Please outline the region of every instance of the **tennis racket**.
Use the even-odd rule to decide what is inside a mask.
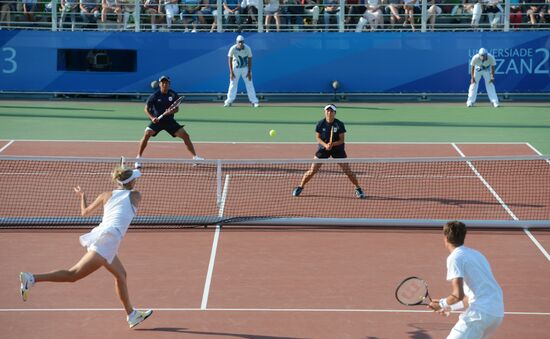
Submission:
[[[333,140],[333,136],[335,127],[333,126],[331,126],[330,133],[329,144],[332,144]]]
[[[185,96],[180,96],[172,103],[168,109],[157,118],[159,120],[163,118],[164,116],[169,114],[173,115],[173,113],[168,113],[166,112],[170,112],[178,107],[181,103],[184,97]]]
[[[400,283],[396,289],[395,294],[397,300],[400,303],[407,306],[429,305],[432,300],[430,296],[428,291],[428,287],[427,283],[423,279],[413,276],[405,279]]]

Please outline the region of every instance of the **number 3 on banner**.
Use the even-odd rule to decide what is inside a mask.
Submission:
[[[2,49],[3,55],[6,54],[10,54],[6,57],[3,56],[3,59],[4,63],[11,67],[5,68],[3,64],[2,68],[2,73],[7,74],[15,73],[17,70],[17,64],[15,60],[16,55],[16,51],[14,48],[8,47],[3,47]]]

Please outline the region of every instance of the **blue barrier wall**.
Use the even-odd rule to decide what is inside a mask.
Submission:
[[[332,93],[331,81],[337,79],[341,84],[341,91],[351,93],[465,93],[469,82],[468,60],[482,46],[488,49],[497,59],[496,83],[498,92],[521,93],[550,93],[550,31],[531,32],[447,32],[425,33],[400,32],[374,33],[245,33],[246,42],[253,50],[254,81],[258,92]],[[228,84],[227,50],[234,43],[235,33],[212,34],[204,33],[64,32],[14,31],[1,30],[0,35],[0,90],[7,91],[115,93],[146,93],[151,91],[150,82],[163,74],[171,75],[173,88],[180,92],[203,93],[226,92]],[[113,57],[112,64],[131,63],[121,72],[112,71],[66,70],[75,68],[74,54],[63,54],[60,50],[135,50],[134,56]]]

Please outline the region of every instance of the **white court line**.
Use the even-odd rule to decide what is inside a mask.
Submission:
[[[511,210],[504,202],[500,197],[487,182],[479,173],[475,167],[468,160],[467,163],[474,172],[489,190],[493,195],[496,199],[506,211],[515,221],[519,220],[515,214]],[[544,248],[526,227],[523,231],[548,260],[550,262],[550,256]],[[461,157],[465,157],[464,153],[453,143],[452,145],[461,156]],[[529,146],[537,152],[532,146]],[[528,221],[525,222],[528,223]]]
[[[16,141],[14,140],[10,140],[5,146],[0,149],[0,153],[4,151],[6,149],[12,144]]]
[[[430,310],[406,309],[408,310],[400,309],[331,309],[283,308],[276,308],[272,309],[268,308],[211,308],[207,309],[197,308],[163,308],[147,307],[147,309],[151,309],[155,311],[180,312],[254,312],[307,313],[434,313]],[[45,308],[43,309],[0,309],[0,312],[82,312],[119,312],[125,309],[121,308]],[[512,311],[506,311],[504,315],[516,315],[539,316],[550,316],[550,312],[534,312]],[[457,314],[462,312],[452,312]]]
[[[211,253],[210,258],[203,294],[201,305],[201,310],[206,310],[208,301],[210,287],[214,268],[215,260],[221,227],[218,223],[215,230]],[[227,196],[228,189],[230,176],[226,174],[225,181],[222,196],[220,202],[220,206],[218,216],[223,218],[224,209]]]
[[[517,217],[506,204],[502,199],[490,185],[477,170],[470,161],[466,162],[471,169],[475,174],[482,182],[490,192],[493,196],[510,216],[513,220],[519,220]],[[463,153],[455,143],[452,143],[452,145],[455,149],[460,155],[461,157],[465,157],[464,153]]]

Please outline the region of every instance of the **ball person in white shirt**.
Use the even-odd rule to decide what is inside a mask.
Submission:
[[[29,289],[37,282],[75,282],[89,275],[103,266],[115,277],[115,285],[117,294],[126,311],[128,324],[131,329],[140,323],[152,314],[152,310],[143,311],[135,310],[130,301],[127,285],[125,269],[117,254],[121,242],[135,214],[141,198],[140,192],[134,189],[136,181],[141,175],[140,171],[122,167],[116,167],[112,174],[113,181],[117,183],[117,189],[100,194],[92,203],[88,205],[84,191],[77,185],[74,190],[80,199],[80,208],[82,217],[89,215],[95,210],[102,206],[104,211],[102,221],[99,225],[80,237],[80,244],[87,248],[87,253],[73,266],[67,270],[58,270],[41,274],[33,274],[26,272],[20,272],[21,294],[24,302],[28,299]]]
[[[485,256],[478,251],[464,246],[464,242],[467,230],[465,224],[459,221],[450,221],[443,226],[445,248],[451,253],[447,258],[447,280],[451,282],[452,292],[449,296],[431,302],[428,307],[442,314],[466,308],[453,328],[447,338],[452,339],[479,338],[487,338],[496,330],[503,320],[504,314],[503,293],[493,274],[490,266]]]
[[[489,98],[494,107],[499,107],[499,102],[494,83],[494,80],[496,61],[493,55],[487,52],[486,48],[480,48],[479,52],[471,58],[470,67],[471,80],[468,92],[467,107],[471,107],[475,104],[477,96],[479,82],[482,76],[484,78],[486,90]]]
[[[229,49],[228,56],[228,60],[230,75],[230,82],[227,95],[227,98],[224,103],[225,107],[231,106],[236,97],[239,79],[242,77],[244,81],[250,103],[255,107],[259,107],[259,101],[256,94],[252,80],[252,52],[249,46],[244,43],[244,38],[242,35],[238,35],[236,39],[236,44]]]

